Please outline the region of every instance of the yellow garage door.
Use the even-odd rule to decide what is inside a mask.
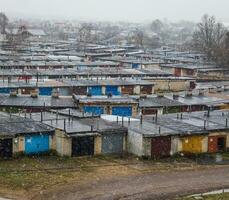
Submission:
[[[202,153],[202,141],[204,137],[202,136],[189,136],[191,137],[186,137],[182,139],[182,142],[183,152],[194,153]]]

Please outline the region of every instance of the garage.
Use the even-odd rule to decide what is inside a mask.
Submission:
[[[118,86],[106,86],[106,90],[105,94],[108,95],[120,95],[120,93],[118,89]]]
[[[72,92],[73,93],[76,95],[87,95],[87,87],[85,86],[74,86]]]
[[[121,106],[117,107],[112,107],[112,115],[125,116],[125,117],[132,116],[132,107],[130,106]]]
[[[50,151],[49,150],[49,135],[45,135],[45,134],[43,135],[31,135],[25,136],[25,153],[28,154],[38,154],[46,152]]]
[[[104,108],[99,106],[84,106],[83,109],[84,113],[90,113],[94,115],[100,115],[104,113]]]
[[[226,151],[226,136],[209,136],[208,139],[208,152],[211,153],[223,152]]]
[[[145,86],[141,86],[140,89],[140,93],[143,94],[148,95],[152,94],[152,85],[143,85]]]
[[[92,136],[87,136],[83,137],[73,137],[72,140],[72,156],[76,156],[75,157],[79,156],[94,155],[94,137]]]
[[[98,96],[102,95],[102,87],[100,86],[91,86],[89,87],[88,88],[88,94],[92,95],[93,96]]]
[[[5,94],[9,94],[10,92],[10,88],[6,87],[7,88],[0,88],[0,93]]]
[[[202,140],[205,138],[202,136],[189,136],[191,137],[186,137],[182,138],[182,144],[183,152],[190,153],[202,153]]]
[[[50,87],[40,87],[39,90],[39,95],[50,96],[52,95],[52,88]]]
[[[115,153],[113,154],[117,153],[115,154],[122,153],[123,151],[123,138],[124,140],[123,134],[117,133],[114,133],[110,134],[106,134],[102,135],[102,153],[105,154],[110,154]]]
[[[151,157],[154,158],[159,158],[168,157],[170,156],[171,148],[171,138],[167,136],[160,136],[162,137],[158,137],[152,138],[151,143]]]
[[[132,85],[125,85],[127,86],[122,86],[121,89],[122,94],[131,95],[135,94],[134,93],[134,86]]]
[[[4,159],[12,157],[12,150],[13,146],[12,145],[12,139],[0,139],[0,158]]]

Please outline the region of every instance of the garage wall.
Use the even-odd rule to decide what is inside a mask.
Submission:
[[[101,154],[102,150],[101,151],[102,145],[102,137],[100,136],[96,136],[94,140],[95,144],[94,149],[94,155],[97,155]]]
[[[55,135],[56,145],[55,147],[58,154],[62,156],[71,156],[72,152],[72,139],[66,136],[63,131],[59,130],[56,130]]]
[[[143,155],[141,156],[150,157],[151,157],[151,138],[143,138]]]
[[[132,130],[128,130],[127,143],[127,148],[128,152],[138,156],[142,156],[143,154],[143,138],[141,134],[137,133]]]

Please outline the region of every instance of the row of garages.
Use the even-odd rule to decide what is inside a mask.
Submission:
[[[12,116],[4,114],[4,118],[0,115],[1,120],[0,129],[0,157],[4,158],[11,157],[16,154],[20,153],[31,154],[40,154],[53,150],[62,156],[78,156],[120,153],[127,152],[142,157],[150,157],[155,158],[168,157],[180,153],[190,154],[213,153],[226,151],[229,147],[229,130],[227,120],[228,113],[224,111],[215,111],[206,117],[204,112],[189,114],[183,114],[182,118],[177,119],[176,115],[164,116],[159,116],[157,120],[154,118],[147,118],[143,120],[123,118],[120,120],[114,116],[114,122],[107,119],[95,117],[91,118],[74,119],[68,116],[64,117],[58,116],[54,113],[42,114],[43,118],[43,123],[34,120],[40,119],[40,113],[34,113],[37,117],[32,116],[33,119]]]
[[[142,154],[141,156],[156,158],[168,157],[179,153],[190,154],[212,153],[223,152],[227,151],[228,147],[229,147],[228,143],[229,139],[228,136],[229,132],[214,132],[216,133],[211,133],[208,135],[201,135],[185,136],[179,137],[181,136],[162,136],[150,138],[142,138],[143,143],[142,150]],[[129,151],[133,153],[135,152]]]
[[[82,156],[89,155],[112,154],[120,154],[127,151],[138,156],[145,157],[159,158],[166,157],[179,153],[192,154],[208,153],[225,152],[229,147],[229,132],[214,132],[207,135],[176,136],[141,137],[143,136],[139,134],[134,134],[129,131],[127,136],[127,132],[109,132],[99,133],[77,134],[69,135],[58,129],[55,134],[47,133],[26,135],[13,138],[0,138],[0,158],[6,158],[11,157],[15,154],[23,152],[28,155],[33,154],[40,154],[54,150],[61,156]]]
[[[118,86],[109,85],[105,86],[76,86],[70,87],[72,86],[58,87],[38,87],[38,94],[41,95],[47,96],[51,96],[54,91],[58,91],[60,96],[71,96],[73,93],[77,95],[86,95],[95,96],[110,95],[114,96],[123,95],[138,95],[142,94],[149,95],[154,93],[154,89],[152,85],[151,86],[147,85],[143,86],[135,86],[131,85],[123,86]],[[15,92],[20,95],[29,95],[37,88],[33,87],[23,87],[23,86],[19,88],[11,87],[1,87],[0,90],[0,94],[10,94],[11,92]]]
[[[83,156],[88,155],[111,154],[118,154],[123,153],[126,149],[126,132],[124,131],[112,133],[108,132],[104,133],[94,133],[69,135],[58,129],[55,134],[47,132],[48,133],[36,134],[22,135],[17,137],[9,138],[0,138],[0,158],[9,158],[15,155],[23,153],[27,155],[38,155],[49,152],[52,150],[56,151],[59,155],[64,156]]]

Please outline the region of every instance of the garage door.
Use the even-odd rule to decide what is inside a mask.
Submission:
[[[123,135],[121,134],[106,134],[102,136],[102,153],[106,154],[117,153],[122,153],[123,151]]]
[[[25,153],[28,154],[38,154],[44,152],[48,152],[49,150],[49,135],[34,135],[32,136],[25,136]]]
[[[182,142],[183,152],[194,153],[201,153],[202,151],[202,141],[203,137],[201,136],[192,136],[190,137],[186,137],[182,139]]]
[[[123,106],[121,107],[113,107],[112,110],[112,115],[125,116],[132,116],[132,107],[128,106],[128,107]]]
[[[90,86],[92,87],[88,87],[88,93],[92,95],[93,96],[98,96],[102,95],[102,87],[100,86]]]
[[[12,139],[5,139],[1,140],[0,138],[0,158],[8,158],[12,157]]]
[[[50,96],[52,95],[52,88],[50,87],[42,87],[40,88],[39,89],[39,95]]]
[[[156,138],[152,138],[151,147],[151,156],[154,158],[159,158],[166,157],[170,156],[171,146],[171,138],[169,137],[154,137]]]
[[[86,113],[90,113],[96,115],[100,115],[104,113],[104,108],[103,107],[93,106],[84,106],[84,110],[83,108],[85,114]]]
[[[89,136],[87,137],[82,137],[72,138],[72,156],[79,156],[90,155],[94,155],[94,137]]]
[[[11,93],[10,92],[10,88],[0,88],[0,93],[7,94]]]
[[[120,95],[120,92],[118,90],[118,86],[106,86],[106,93],[105,91],[106,95],[112,94],[110,95]]]

